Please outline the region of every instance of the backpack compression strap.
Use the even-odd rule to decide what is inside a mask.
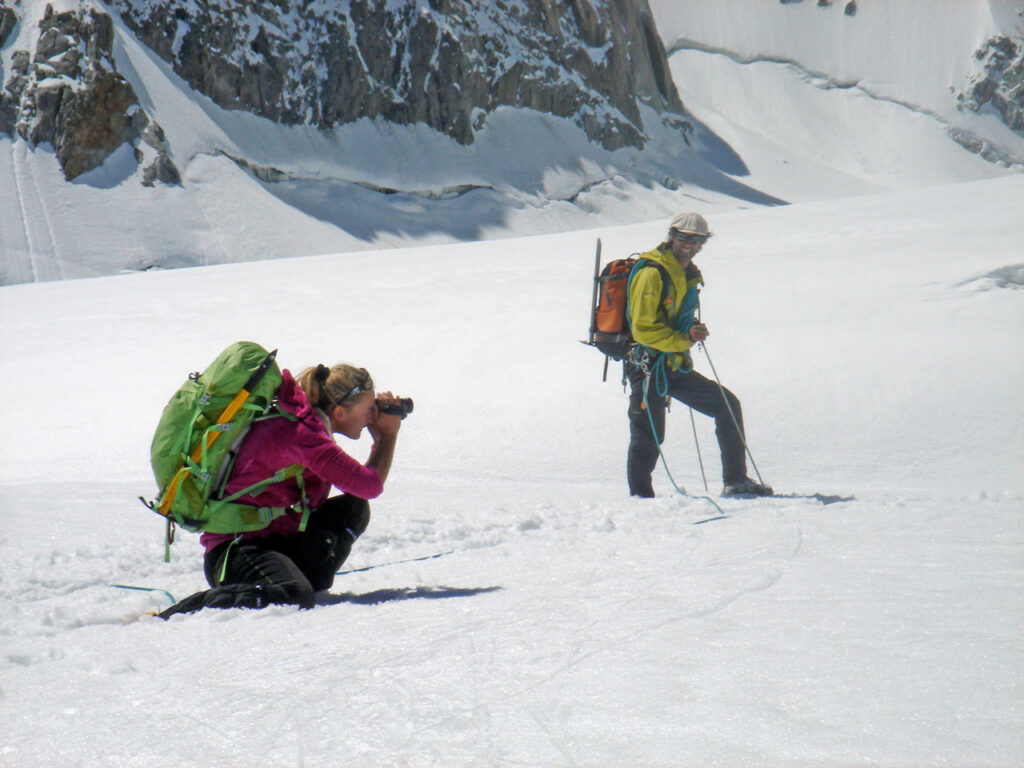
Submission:
[[[291,478],[295,478],[301,494],[299,507],[303,514],[299,529],[304,531],[311,509],[306,494],[304,481],[302,474],[304,467],[300,464],[293,464],[279,470],[269,477],[234,493],[222,499],[206,501],[206,519],[199,525],[203,531],[213,533],[232,533],[245,532],[265,528],[274,519],[292,511],[292,507],[255,506],[255,505],[234,502],[244,496],[257,496],[272,485],[283,482]]]

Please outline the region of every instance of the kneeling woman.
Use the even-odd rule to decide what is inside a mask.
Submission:
[[[225,494],[245,489],[287,465],[298,464],[305,468],[299,482],[295,477],[270,486],[255,496],[244,496],[236,501],[257,506],[289,507],[293,510],[273,520],[266,529],[236,535],[203,533],[200,540],[206,549],[204,567],[211,589],[191,595],[158,615],[163,618],[204,608],[263,607],[269,604],[296,604],[303,608],[312,608],[315,592],[328,589],[356,539],[366,530],[370,517],[368,500],[380,496],[391,465],[401,417],[380,412],[376,403],[398,403],[390,393],[376,394],[368,371],[343,364],[331,368],[321,365],[305,370],[296,381],[286,369],[277,397],[278,406],[296,419],[276,418],[255,422],[240,447]],[[365,427],[375,441],[365,466],[344,452],[334,441],[333,432],[357,440]],[[302,493],[312,509],[304,531],[300,531]],[[343,495],[327,498],[332,485],[342,491]]]

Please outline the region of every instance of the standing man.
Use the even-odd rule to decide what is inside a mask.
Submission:
[[[630,436],[627,464],[627,473],[630,495],[653,498],[651,474],[658,460],[659,444],[664,440],[666,406],[669,396],[714,419],[721,456],[724,496],[772,496],[772,489],[747,477],[742,414],[739,400],[729,390],[693,371],[690,347],[708,338],[709,330],[699,319],[698,287],[705,282],[693,259],[711,236],[706,220],[697,213],[681,213],[672,220],[666,242],[638,257],[645,261],[634,270],[629,289],[629,323],[636,346],[625,364],[625,373],[631,385],[629,408]]]

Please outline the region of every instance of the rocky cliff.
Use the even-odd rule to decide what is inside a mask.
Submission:
[[[120,0],[115,4],[127,26],[194,88],[224,108],[246,110],[283,124],[307,124],[326,129],[367,117],[399,124],[424,123],[464,144],[470,144],[491,113],[500,106],[525,107],[575,121],[591,140],[609,149],[644,146],[645,130],[640,105],[651,107],[660,119],[686,133],[690,131],[646,0],[352,0],[330,4],[294,0],[211,0],[207,2]]]
[[[978,112],[987,107],[994,109],[1011,130],[1024,133],[1024,40],[1015,40],[1005,35],[991,37],[975,54],[978,71],[971,79],[967,89],[956,96],[962,106]],[[1024,18],[1024,10],[1020,15]]]
[[[11,59],[11,73],[0,91],[0,131],[21,137],[34,145],[48,143],[53,146],[66,179],[70,180],[101,165],[115,150],[127,143],[133,147],[138,163],[147,163],[141,176],[145,185],[160,181],[176,184],[180,179],[159,127],[139,107],[132,87],[116,70],[112,57],[114,33],[112,17],[95,9],[85,8],[58,13],[49,5],[39,23],[35,50],[15,50]],[[5,6],[0,15],[0,46],[19,22],[14,9]]]

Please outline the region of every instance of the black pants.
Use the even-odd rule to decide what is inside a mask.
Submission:
[[[683,403],[697,411],[715,419],[717,440],[720,448],[723,483],[730,484],[746,479],[746,459],[742,432],[743,424],[741,407],[738,398],[727,389],[721,390],[717,383],[693,371],[686,373],[667,369],[668,396]],[[631,386],[629,406],[630,440],[627,459],[627,476],[630,494],[643,497],[654,497],[651,475],[659,457],[658,446],[665,438],[665,398],[658,395],[655,377],[651,376],[648,386],[647,399],[648,410],[644,409],[644,376],[640,368],[626,362],[625,371]],[[739,425],[739,431],[730,414],[730,407]],[[657,434],[657,440],[652,432],[652,418]]]
[[[365,530],[370,520],[369,503],[365,500],[347,494],[331,498],[311,514],[305,531],[289,537],[269,536],[226,542],[207,553],[204,560],[204,570],[211,589],[191,595],[160,614],[163,619],[177,613],[190,613],[207,607],[220,608],[244,607],[261,608],[269,604],[296,604],[303,608],[313,608],[315,593],[330,588],[337,570],[347,558],[354,542]]]

